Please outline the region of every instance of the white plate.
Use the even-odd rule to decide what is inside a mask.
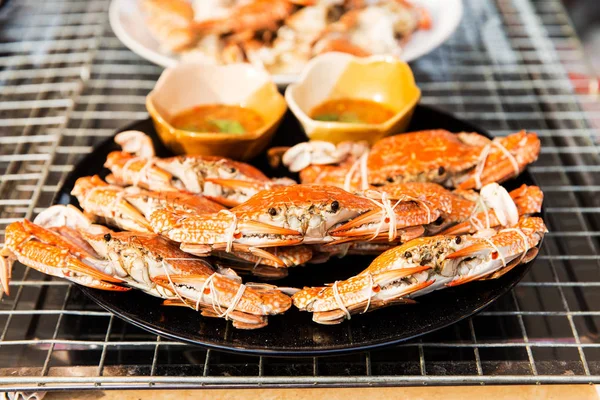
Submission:
[[[111,26],[117,37],[131,50],[142,57],[164,67],[174,66],[178,61],[179,56],[161,50],[158,42],[154,39],[144,23],[144,17],[139,6],[139,0],[112,0],[109,11],[109,18]],[[414,4],[425,7],[430,13],[432,18],[432,30],[416,32],[404,47],[401,58],[408,62],[416,59],[433,50],[447,40],[456,29],[462,16],[463,10],[462,0],[411,0]],[[277,74],[272,77],[277,85],[286,85],[294,82],[298,79],[298,74]]]

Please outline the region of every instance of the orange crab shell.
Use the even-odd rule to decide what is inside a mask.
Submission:
[[[239,218],[246,219],[244,218],[252,219],[267,213],[270,208],[286,207],[293,206],[309,209],[312,205],[329,205],[336,201],[339,209],[345,209],[360,212],[360,213],[368,211],[374,208],[374,204],[368,199],[351,194],[338,187],[323,185],[306,185],[302,184],[261,191],[244,203],[231,209]]]
[[[455,175],[475,165],[482,150],[488,139],[476,134],[461,133],[457,135],[445,130],[440,129],[414,132],[387,137],[377,142],[372,148],[368,159],[369,179],[371,184],[387,184],[390,177],[402,176],[402,180],[426,181],[439,182],[444,181],[447,175]]]

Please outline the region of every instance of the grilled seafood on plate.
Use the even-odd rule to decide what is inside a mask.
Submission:
[[[498,278],[519,264],[531,261],[538,254],[537,246],[547,231],[543,221],[536,217],[523,217],[515,227],[500,230],[489,237],[473,235],[449,236],[439,236],[419,238],[385,252],[375,259],[367,269],[355,276],[326,287],[305,288],[292,296],[295,306],[304,311],[313,312],[313,321],[323,324],[337,324],[357,313],[362,313],[393,304],[411,302],[413,298],[449,286],[455,286],[476,280]]]
[[[154,37],[166,51],[181,54],[184,59],[200,59],[210,63],[224,63],[249,62],[274,73],[287,74],[299,72],[312,57],[328,51],[344,52],[360,56],[375,54],[401,54],[403,46],[415,31],[431,29],[431,18],[424,8],[416,6],[405,0],[378,0],[374,1],[314,0],[201,0],[188,2],[184,0],[141,0],[147,26]]]
[[[85,286],[105,290],[125,291],[134,288],[167,300],[166,304],[190,306],[210,317],[222,317],[232,320],[234,326],[243,329],[254,329],[267,325],[267,316],[282,313],[291,306],[290,298],[273,286],[261,284],[242,284],[241,279],[231,269],[216,271],[209,263],[181,251],[171,242],[155,234],[131,232],[115,232],[103,227],[94,225],[74,207],[54,206],[39,214],[33,224],[26,220],[8,225],[7,238],[2,254],[2,286],[7,294],[12,260],[16,259],[28,266],[47,274],[65,278]]]
[[[114,138],[123,150],[109,153],[105,166],[111,170],[105,181],[98,176],[81,177],[75,182],[71,194],[76,197],[83,212],[72,206],[53,206],[40,213],[32,222],[23,219],[6,227],[4,247],[0,251],[0,284],[7,295],[14,260],[41,272],[93,288],[115,291],[139,290],[163,299],[165,305],[191,307],[205,316],[229,319],[239,329],[254,329],[266,326],[268,316],[284,313],[292,305],[312,313],[315,323],[338,324],[354,315],[396,304],[415,303],[415,298],[433,291],[478,280],[495,279],[535,257],[546,230],[543,220],[535,215],[540,212],[544,193],[536,186],[523,185],[509,192],[498,183],[517,175],[539,155],[540,141],[534,133],[521,132],[492,140],[475,133],[453,134],[442,129],[397,135],[380,140],[371,148],[364,142],[332,144],[318,141],[302,143],[290,148],[272,148],[268,155],[300,173],[301,185],[286,178],[273,180],[251,165],[219,157],[192,156],[157,158],[150,138],[139,131],[124,131]],[[260,283],[244,283],[237,273],[275,280],[295,273],[289,267],[326,261],[333,256],[342,257],[348,254],[370,254],[378,256],[362,273],[323,287],[286,288]]]

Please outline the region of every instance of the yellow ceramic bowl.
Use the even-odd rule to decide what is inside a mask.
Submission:
[[[247,160],[255,156],[266,148],[286,111],[286,103],[268,74],[247,64],[234,64],[222,66],[194,63],[185,63],[165,69],[155,87],[146,97],[146,107],[153,120],[155,128],[165,145],[177,154],[218,155],[240,160]],[[262,128],[254,132],[243,134],[235,134],[187,131],[175,128],[168,122],[177,114],[197,105],[219,104],[234,105],[248,108],[258,113],[265,122]]]
[[[302,74],[298,83],[288,86],[285,97],[289,107],[301,123],[308,137],[313,140],[322,140],[336,143],[347,140],[355,141],[366,140],[372,143],[387,135],[404,131],[408,125],[421,94],[420,89],[416,86],[412,72],[408,64],[390,56],[376,56],[360,58],[343,53],[326,53],[311,60]],[[311,119],[308,115],[313,108],[325,101],[339,98],[350,98],[371,100],[382,104],[397,112],[393,117],[381,124],[363,124],[319,121]]]

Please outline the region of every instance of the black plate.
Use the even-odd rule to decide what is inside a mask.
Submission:
[[[528,272],[532,262],[513,270],[497,280],[484,281],[438,291],[420,298],[418,304],[392,307],[357,316],[339,325],[329,326],[319,325],[311,321],[312,314],[292,308],[282,316],[269,317],[269,325],[265,328],[252,331],[237,330],[228,322],[221,319],[204,318],[191,309],[161,306],[161,300],[137,291],[118,293],[80,287],[86,294],[101,306],[135,325],[165,337],[221,350],[273,356],[314,356],[370,349],[403,341],[437,330],[477,313],[510,290]],[[322,264],[293,268],[287,278],[275,282],[279,285],[296,287],[315,286],[350,277],[368,266],[373,257],[349,256]],[[102,166],[108,153],[118,149],[111,138],[98,146],[77,165],[55,197],[55,203],[78,204],[70,192],[76,179],[82,176],[97,174],[104,176],[107,172]],[[429,107],[418,106],[408,130],[413,131],[426,129],[443,128],[453,132],[474,131],[489,136],[486,131]],[[274,139],[273,145],[289,145],[307,140],[297,122],[288,112]],[[150,135],[158,147],[158,155],[169,155],[158,140],[150,119],[131,124],[122,130],[140,130]],[[524,184],[536,184],[529,172],[525,171],[518,178],[504,184],[510,190]],[[283,176],[285,171],[273,171],[268,165],[263,154],[251,163],[272,176]]]

